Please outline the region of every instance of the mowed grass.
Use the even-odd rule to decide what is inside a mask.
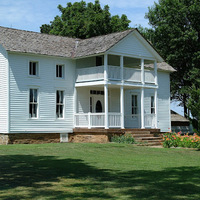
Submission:
[[[197,200],[200,199],[200,151],[192,149],[162,149],[146,147],[137,147],[132,145],[114,144],[80,144],[66,143],[64,144],[21,145],[16,145],[0,146],[0,200],[7,200],[12,199],[16,200],[31,199],[35,200],[58,199],[105,199],[131,199],[135,200],[139,199],[180,200],[185,199],[189,200],[193,199]]]

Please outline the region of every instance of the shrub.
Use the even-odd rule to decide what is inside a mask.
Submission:
[[[134,137],[130,134],[126,134],[124,135],[120,135],[122,136],[115,135],[111,137],[111,142],[121,143],[130,144],[134,144],[135,142],[135,141]]]
[[[189,136],[188,134],[181,136],[181,135],[180,131],[179,133],[165,133],[163,136],[163,145],[165,148],[176,147],[183,147],[192,148],[196,148],[200,149],[200,136],[196,135],[198,134],[191,135]]]

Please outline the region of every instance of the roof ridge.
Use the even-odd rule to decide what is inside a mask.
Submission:
[[[118,33],[131,32],[137,29],[133,28],[131,28],[123,31],[119,31],[115,32],[102,35],[96,36],[90,38],[82,39],[79,40],[83,41],[93,39],[95,39],[99,37],[103,37],[116,34]],[[78,38],[77,37],[77,39],[78,39]]]

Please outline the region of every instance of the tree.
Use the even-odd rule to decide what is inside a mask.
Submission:
[[[159,0],[159,2],[153,4],[155,6],[149,7],[149,11],[145,17],[149,19],[149,23],[154,31],[154,42],[155,46],[159,51],[163,57],[170,65],[174,67],[177,71],[176,73],[172,73],[171,78],[171,91],[174,98],[179,100],[183,103],[185,116],[188,116],[187,107],[187,101],[189,97],[188,90],[193,84],[189,78],[189,72],[195,67],[199,68],[200,64],[200,25],[199,21],[200,17],[200,0]]]
[[[61,13],[61,16],[56,16],[53,21],[50,22],[50,24],[43,24],[40,28],[41,33],[44,33],[65,36],[74,37],[83,39],[106,34],[129,29],[129,23],[131,22],[125,14],[120,17],[118,15],[112,16],[109,11],[109,7],[107,4],[102,10],[99,0],[95,0],[95,4],[91,3],[86,4],[86,2],[82,0],[83,1],[73,3],[67,3],[67,7],[63,7],[60,5],[58,5],[58,8]]]
[[[192,81],[192,85],[188,90],[189,98],[187,104],[187,106],[191,112],[192,116],[192,118],[191,120],[194,128],[199,132],[200,132],[200,69],[198,68],[194,68],[189,72],[191,83]]]

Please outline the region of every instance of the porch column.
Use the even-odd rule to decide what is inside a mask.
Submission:
[[[105,129],[108,129],[109,128],[108,113],[108,86],[106,83],[104,86],[104,95],[105,109]]]
[[[154,90],[154,95],[155,109],[155,128],[158,128],[158,104],[157,93],[157,89]]]
[[[144,89],[142,86],[141,91],[141,128],[144,129],[145,128],[144,121]]]
[[[141,59],[141,83],[144,84],[145,83],[145,79],[144,68],[144,59]]]
[[[121,120],[121,129],[124,129],[124,88],[122,85],[120,88],[120,106]]]
[[[108,81],[108,54],[104,54],[104,81]]]
[[[120,56],[120,73],[121,77],[120,75],[122,83],[124,82],[124,77],[123,73],[124,73],[123,67],[124,63],[124,59],[123,56]]]
[[[155,85],[158,85],[157,78],[157,61],[154,61],[154,77]]]

